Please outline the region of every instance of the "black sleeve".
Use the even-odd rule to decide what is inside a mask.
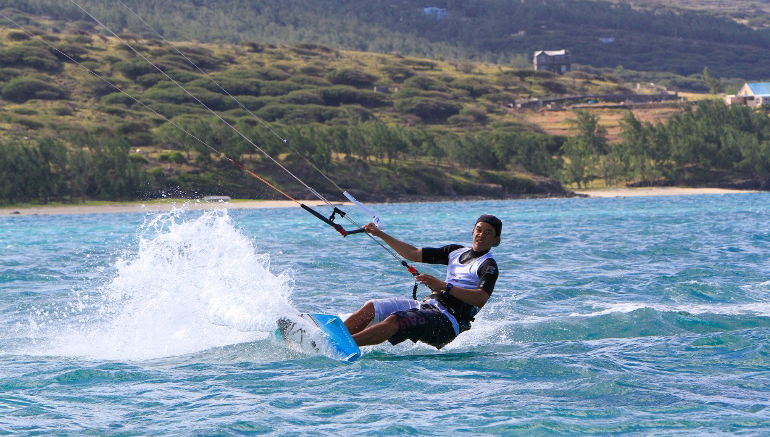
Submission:
[[[493,291],[499,272],[495,259],[488,259],[482,263],[478,270],[479,281],[478,288],[482,289],[491,295]]]
[[[449,261],[449,254],[455,250],[456,250],[461,248],[465,246],[454,244],[450,244],[452,245],[447,245],[440,248],[422,248],[422,262],[432,264],[439,264],[448,265]]]

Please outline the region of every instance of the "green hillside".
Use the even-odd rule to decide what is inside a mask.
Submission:
[[[503,105],[525,95],[547,95],[554,87],[565,92],[605,92],[617,89],[617,84],[590,75],[561,82],[551,74],[500,68],[492,65],[433,61],[408,57],[339,51],[312,44],[284,47],[254,43],[239,45],[178,44],[180,51],[158,40],[125,39],[138,53],[117,39],[85,34],[81,31],[41,34],[34,37],[19,29],[0,31],[0,138],[3,142],[7,202],[36,199],[115,198],[156,197],[170,191],[183,195],[226,194],[235,197],[273,197],[275,193],[230,163],[225,156],[240,162],[298,198],[310,195],[253,146],[258,146],[330,197],[340,193],[284,144],[283,140],[348,189],[360,189],[379,199],[461,196],[498,197],[565,192],[548,180],[558,169],[550,154],[559,148],[559,138],[539,133],[535,127],[522,125]],[[389,88],[376,93],[375,85]],[[208,70],[208,78],[196,66]]]
[[[423,57],[490,62],[522,68],[531,62],[532,53],[537,50],[570,49],[575,63],[600,68],[624,67],[629,70],[668,72],[686,76],[699,73],[706,67],[720,77],[762,80],[768,74],[759,59],[767,59],[770,49],[770,31],[757,20],[765,16],[760,9],[719,12],[718,3],[713,1],[715,10],[676,9],[675,5],[690,6],[690,2],[634,2],[579,0],[474,0],[452,1],[400,0],[384,2],[379,0],[270,0],[251,2],[230,0],[168,1],[126,0],[127,10],[117,2],[82,0],[79,4],[112,29],[148,37],[156,37],[141,20],[147,22],[169,39],[194,41],[239,43],[250,41],[289,45],[316,43],[333,48]],[[73,23],[93,30],[93,20],[71,3],[51,0],[2,0],[0,7],[51,17],[59,30]],[[426,7],[444,7],[449,15],[439,21],[422,10]]]
[[[242,198],[274,198],[281,195],[231,163],[233,159],[295,198],[309,198],[311,194],[257,149],[262,150],[330,198],[339,198],[339,191],[307,162],[302,155],[345,189],[358,192],[363,200],[399,200],[566,195],[558,181],[580,187],[600,181],[604,184],[678,184],[759,187],[770,174],[770,141],[767,115],[708,101],[692,111],[686,102],[672,122],[641,123],[630,111],[622,120],[620,140],[610,143],[596,113],[583,110],[563,114],[563,122],[571,127],[569,137],[547,134],[510,107],[515,102],[531,98],[583,94],[629,94],[620,77],[642,74],[623,69],[605,70],[587,68],[562,76],[494,64],[339,50],[311,42],[289,46],[251,41],[236,44],[179,42],[172,44],[134,32],[106,37],[91,21],[62,21],[61,15],[36,15],[8,9],[1,11],[15,23],[13,28],[0,28],[0,203],[150,198],[163,196],[221,194]]]

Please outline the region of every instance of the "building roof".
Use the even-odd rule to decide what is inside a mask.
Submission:
[[[765,82],[763,83],[746,83],[746,84],[754,96],[760,95],[770,95],[770,83]]]
[[[544,53],[549,56],[552,56],[565,55],[569,53],[568,50],[548,51],[543,50],[535,52],[534,56],[538,56],[539,54]]]

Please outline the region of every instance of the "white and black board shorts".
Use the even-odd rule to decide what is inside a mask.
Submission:
[[[440,309],[433,305],[419,302],[415,300],[401,299],[383,299],[372,301],[375,309],[375,318],[373,323],[377,323],[392,315],[396,317],[399,325],[399,330],[387,340],[392,344],[396,345],[408,339],[414,342],[420,341],[440,349],[453,340],[458,335],[452,322]]]

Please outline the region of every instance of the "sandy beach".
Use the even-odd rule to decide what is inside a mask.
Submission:
[[[714,188],[692,188],[670,187],[646,187],[642,188],[616,188],[592,190],[586,190],[574,191],[578,194],[586,195],[589,197],[599,197],[603,198],[612,197],[630,197],[653,196],[699,195],[728,194],[738,194],[755,192],[759,191],[738,190]]]
[[[68,205],[46,206],[19,206],[0,208],[0,216],[19,215],[87,214],[100,213],[166,212],[176,208],[186,208],[190,210],[269,208],[277,208],[298,207],[296,202],[285,200],[239,200],[228,202],[206,202],[202,200],[185,200],[177,199],[166,202],[144,203],[140,202],[109,205]],[[591,190],[580,190],[575,192],[589,197],[603,198],[614,197],[665,196],[711,194],[733,194],[748,193],[753,191],[708,188],[649,187],[651,188],[622,188]],[[318,206],[325,204],[319,200],[306,200],[301,202],[309,206]],[[334,205],[350,205],[350,202],[341,202]]]

